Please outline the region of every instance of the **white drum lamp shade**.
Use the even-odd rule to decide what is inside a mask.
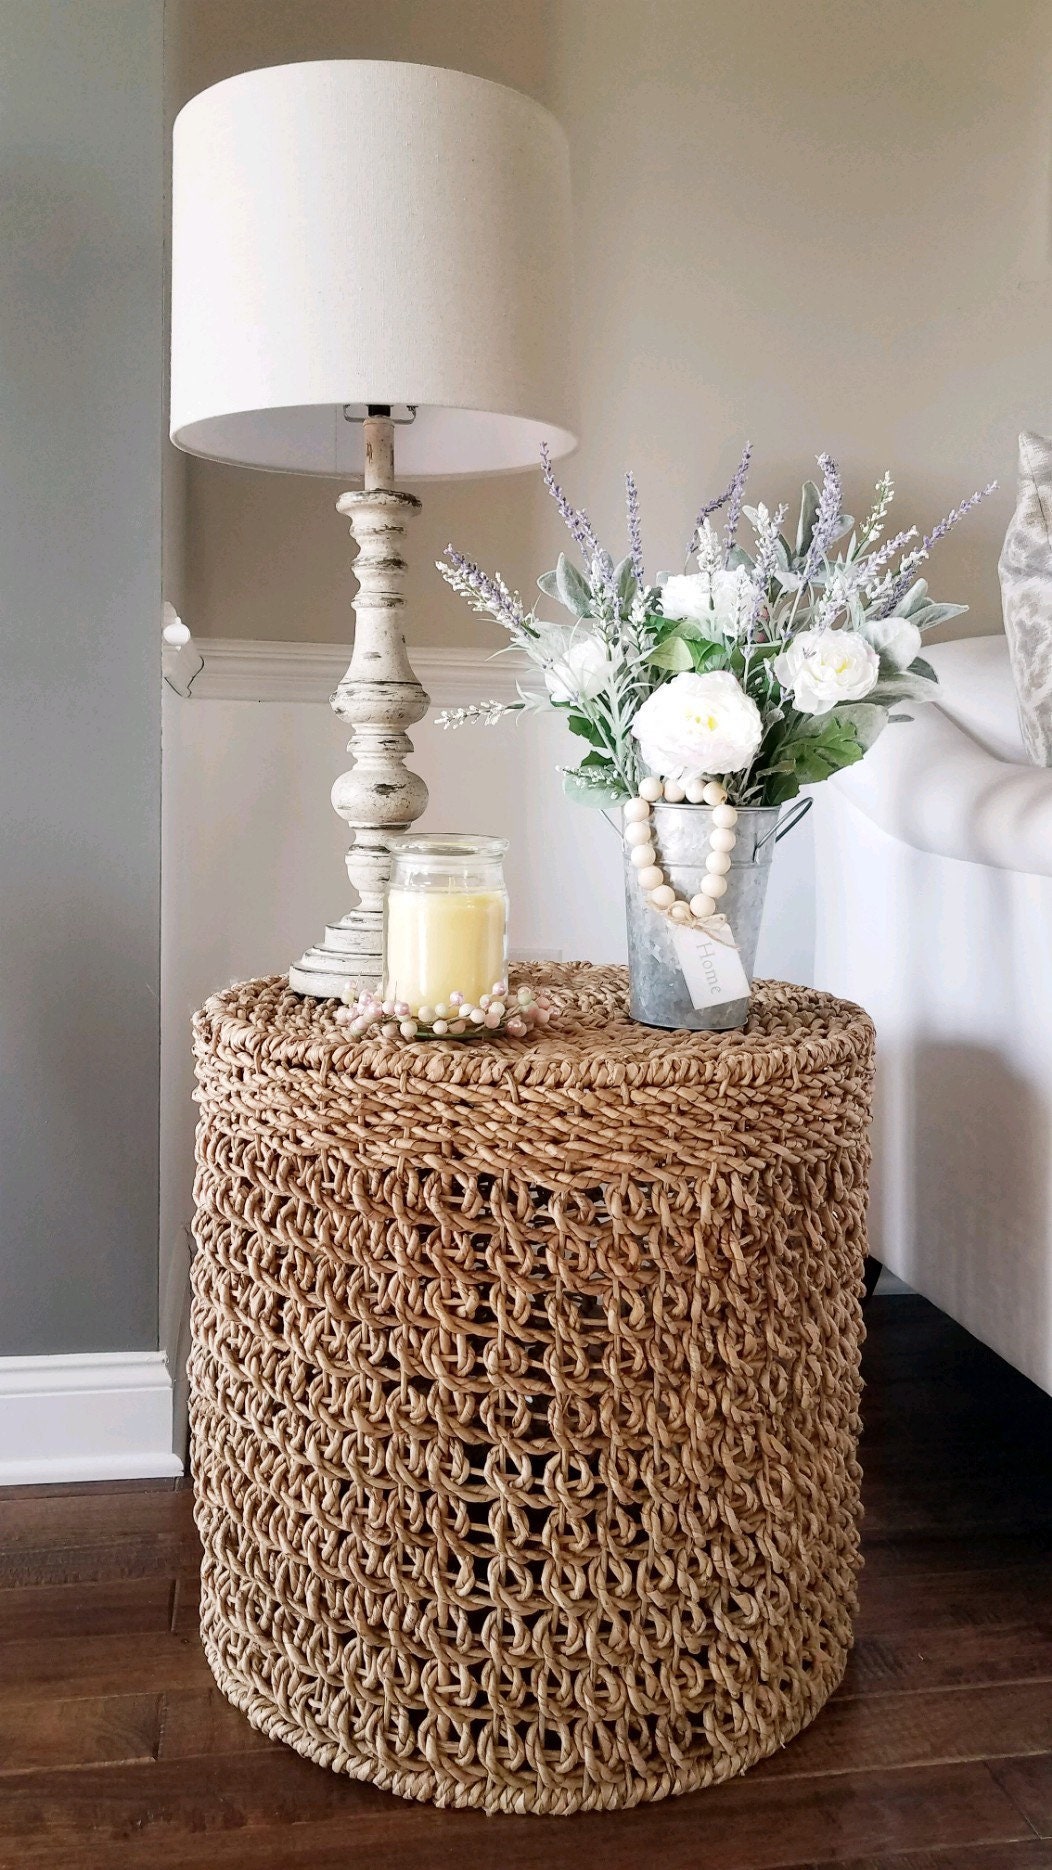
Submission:
[[[545,108],[517,92],[467,74],[411,64],[344,60],[302,63],[249,72],[219,83],[187,103],[175,124],[173,175],[171,434],[190,453],[249,466],[353,478],[361,474],[362,427],[345,415],[375,404],[416,409],[415,420],[396,429],[399,476],[453,476],[536,467],[542,440],[556,457],[575,446],[570,188],[566,136]]]

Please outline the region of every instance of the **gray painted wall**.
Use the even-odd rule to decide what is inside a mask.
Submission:
[[[160,708],[158,658],[161,558],[163,144],[161,0],[0,0],[0,988],[0,1354],[155,1348],[157,1341],[157,1253]]]

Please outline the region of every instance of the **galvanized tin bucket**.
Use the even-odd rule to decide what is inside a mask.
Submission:
[[[743,1028],[747,1020],[748,998],[699,1009],[694,1007],[671,938],[667,919],[652,909],[639,885],[625,846],[624,855],[631,1016],[640,1023],[657,1028],[724,1031]],[[718,904],[733,933],[747,975],[751,982],[774,846],[798,821],[811,804],[807,798],[780,823],[781,807],[739,808],[737,835],[726,892]],[[651,811],[659,862],[669,883],[687,900],[698,891],[704,874],[711,827],[711,809],[701,806],[659,803]]]

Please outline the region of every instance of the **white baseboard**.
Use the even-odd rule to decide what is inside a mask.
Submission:
[[[160,1345],[172,1381],[172,1430],[171,1447],[185,1459],[188,1451],[188,1392],[187,1361],[190,1349],[190,1268],[194,1245],[190,1225],[178,1227],[168,1253],[162,1260],[160,1290]]]
[[[173,1452],[173,1381],[165,1358],[160,1352],[0,1357],[0,1481],[1,1485],[176,1476],[183,1472],[182,1460]]]

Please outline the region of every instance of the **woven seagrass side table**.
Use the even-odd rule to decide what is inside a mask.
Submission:
[[[196,1513],[203,1542],[202,1638],[217,1684],[255,1726],[321,1764],[417,1800],[497,1811],[564,1813],[665,1797],[734,1776],[793,1738],[840,1682],[851,1640],[858,1558],[858,1375],[873,1032],[859,1008],[804,989],[760,982],[745,1033],[657,1033],[628,1021],[624,972],[579,966],[530,970],[565,1008],[559,1026],[531,1039],[395,1045],[349,1037],[330,1004],[298,999],[281,978],[250,982],[212,998],[194,1023],[200,1105],[191,1384]]]

